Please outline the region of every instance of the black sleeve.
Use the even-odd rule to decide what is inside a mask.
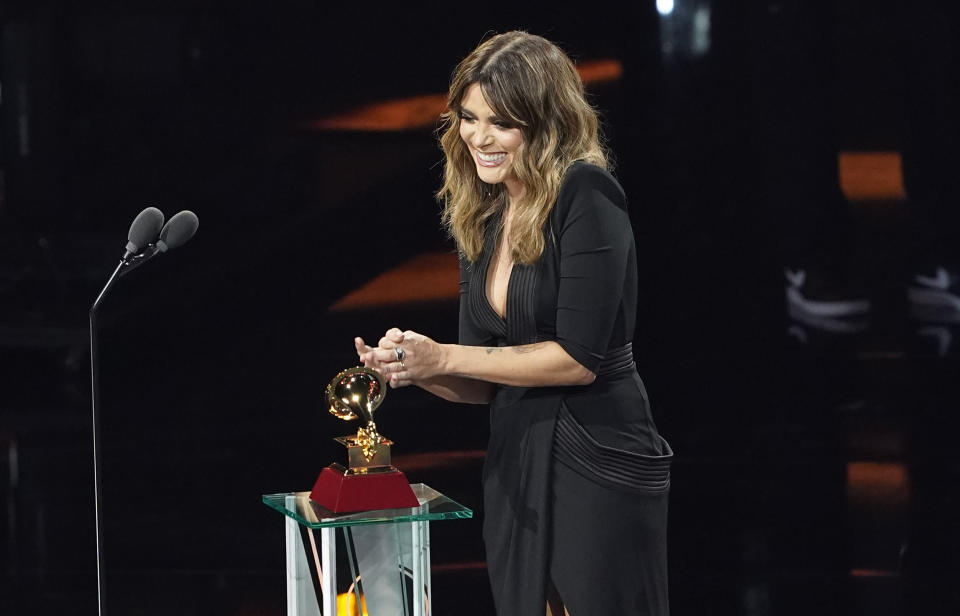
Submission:
[[[472,277],[472,268],[475,264],[468,261],[464,256],[460,254],[459,261],[460,278],[459,285],[459,325],[458,344],[472,346],[494,346],[493,336],[480,328],[471,316],[469,308],[469,295],[470,281]]]
[[[598,169],[585,173],[577,173],[569,182],[557,204],[560,217],[559,235],[560,268],[556,323],[557,341],[568,354],[591,371],[596,372],[605,354],[618,312],[623,303],[623,288],[633,236],[623,194],[615,180],[604,172]]]

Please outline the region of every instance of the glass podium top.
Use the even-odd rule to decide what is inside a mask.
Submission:
[[[310,492],[283,493],[263,495],[262,499],[263,503],[303,525],[314,529],[384,523],[393,523],[473,518],[472,510],[456,502],[422,483],[410,485],[419,503],[420,507],[336,514],[309,499]]]

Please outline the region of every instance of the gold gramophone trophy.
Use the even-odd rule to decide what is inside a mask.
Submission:
[[[373,413],[383,401],[387,393],[386,383],[381,374],[370,368],[358,366],[341,371],[327,386],[326,397],[330,413],[344,420],[362,419],[363,423],[355,436],[338,437],[334,439],[348,449],[348,468],[336,462],[323,469],[310,494],[310,499],[334,513],[354,512],[420,506],[404,474],[391,465],[390,451],[391,441],[378,434],[373,419]]]

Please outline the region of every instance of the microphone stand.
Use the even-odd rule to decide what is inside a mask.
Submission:
[[[89,310],[89,323],[91,367],[92,435],[94,466],[95,531],[97,562],[97,593],[98,615],[103,616],[104,569],[103,564],[101,505],[101,468],[99,443],[101,438],[99,407],[98,348],[96,321],[98,308],[117,281],[124,275],[142,265],[162,251],[154,244],[150,244],[140,253],[122,258]]]

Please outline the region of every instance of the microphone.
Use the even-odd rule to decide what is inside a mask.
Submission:
[[[125,248],[125,252],[122,258],[124,260],[135,254],[139,253],[141,249],[154,240],[161,232],[164,225],[164,215],[160,210],[154,207],[147,207],[138,214],[133,221],[128,233],[128,242]]]
[[[194,213],[186,210],[179,212],[164,224],[164,214],[156,207],[147,207],[137,215],[130,227],[125,253],[104,287],[91,306],[89,313],[91,385],[92,436],[94,467],[94,500],[98,614],[104,615],[104,596],[102,531],[101,472],[100,449],[101,432],[99,412],[100,402],[100,393],[98,367],[98,344],[96,322],[99,306],[117,281],[123,276],[152,258],[157,254],[182,245],[192,238],[198,227],[198,218]]]
[[[191,239],[196,232],[199,224],[198,217],[192,211],[184,210],[173,216],[159,232],[159,239],[156,243],[157,248],[162,252],[179,247]]]
[[[159,232],[159,239],[154,243],[147,245],[143,251],[121,262],[119,275],[122,276],[142,265],[157,255],[182,245],[191,239],[198,229],[199,222],[197,215],[188,210],[184,210],[171,217]]]

